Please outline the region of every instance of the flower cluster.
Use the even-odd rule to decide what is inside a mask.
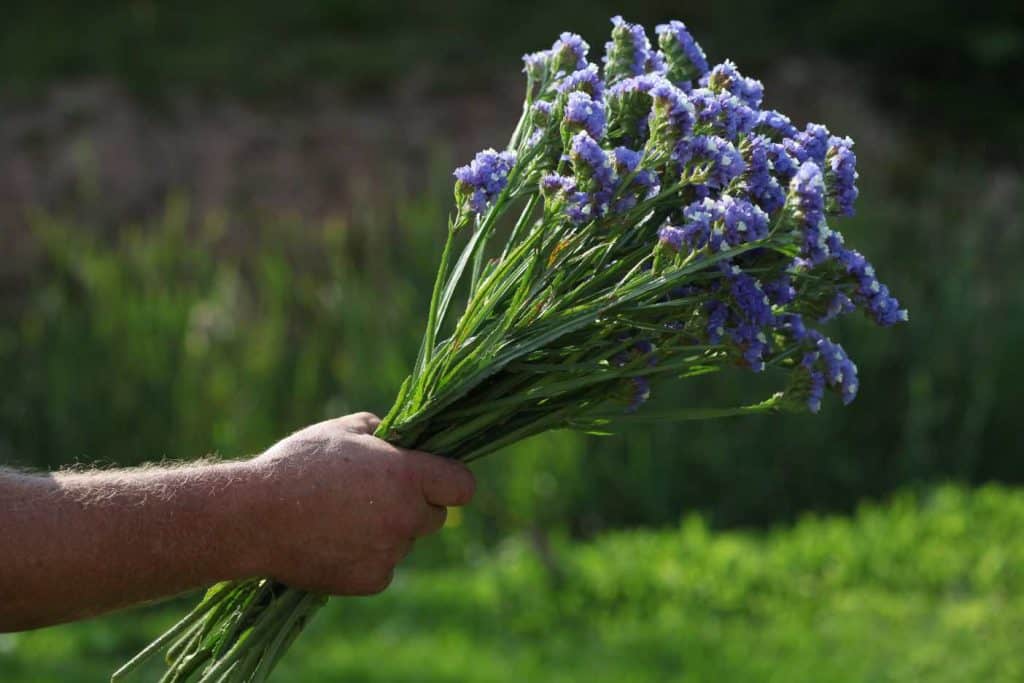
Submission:
[[[682,86],[688,85],[691,81],[703,77],[709,68],[706,56],[702,48],[692,37],[684,23],[678,20],[674,20],[669,23],[657,26],[656,30],[659,44],[666,68],[665,76],[671,81]]]
[[[477,154],[470,164],[458,168],[453,172],[456,179],[456,196],[460,203],[466,205],[473,213],[481,213],[498,195],[507,186],[509,174],[514,164],[516,156],[512,151],[497,152],[493,149],[487,149]]]
[[[658,71],[664,68],[662,56],[654,51],[642,25],[627,23],[620,15],[612,18],[613,28],[610,41],[606,43],[606,52],[604,58],[604,71],[606,80],[610,84],[627,77],[640,75],[653,70]]]
[[[673,21],[656,27],[656,48],[642,27],[616,16],[600,67],[588,61],[589,45],[575,34],[563,33],[550,49],[525,56],[532,126],[511,144],[521,159],[523,187],[508,188],[509,193],[540,192],[548,219],[601,235],[641,226],[649,237],[650,261],[635,271],[639,274],[720,254],[696,281],[674,289],[685,292],[690,311],[658,323],[671,334],[685,333],[726,352],[740,365],[759,372],[771,364],[791,368],[807,407],[817,411],[824,389],[834,389],[847,403],[857,393],[856,369],[840,347],[812,327],[861,309],[880,326],[906,321],[908,315],[861,254],[845,246],[843,236],[829,225],[829,219],[852,215],[858,193],[856,161],[852,139],[835,136],[822,124],[810,123],[800,130],[785,114],[764,107],[765,87],[727,60],[712,67],[683,22]],[[505,188],[512,160],[489,151],[455,173],[468,211],[483,212]],[[651,331],[650,343],[665,343]],[[640,386],[634,376],[628,386]]]

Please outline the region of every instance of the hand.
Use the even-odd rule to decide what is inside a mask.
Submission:
[[[256,570],[292,586],[320,593],[351,595],[379,593],[390,584],[395,566],[409,553],[416,538],[438,531],[446,520],[446,506],[466,505],[473,496],[476,481],[463,464],[430,454],[398,448],[371,435],[380,420],[370,413],[358,413],[310,426],[282,440],[251,463],[265,484],[258,488],[266,498],[266,534],[252,544],[259,549]]]

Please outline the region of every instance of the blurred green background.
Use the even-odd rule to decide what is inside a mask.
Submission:
[[[302,424],[360,409],[383,413],[414,358],[450,202],[450,171],[480,147],[502,145],[519,113],[519,54],[548,46],[562,29],[583,33],[598,60],[612,13],[649,25],[674,17],[687,22],[714,62],[728,57],[765,82],[767,102],[801,122],[814,119],[858,140],[862,193],[857,215],[841,226],[850,242],[868,254],[911,312],[911,325],[883,332],[858,318],[833,330],[861,367],[862,396],[847,409],[829,401],[821,414],[644,427],[606,438],[553,433],[480,463],[478,500],[437,538],[423,542],[392,590],[380,599],[335,601],[284,665],[279,680],[458,681],[462,680],[801,681],[1020,680],[1024,625],[1020,561],[1024,559],[1024,470],[1018,412],[1024,377],[1018,353],[1024,338],[1024,163],[1024,6],[1017,2],[759,2],[669,3],[551,2],[53,2],[7,2],[0,34],[0,351],[0,463],[51,469],[70,463],[118,463],[254,454]],[[170,622],[184,601],[78,624],[0,638],[0,681],[96,680]],[[749,403],[772,388],[740,373],[658,394],[665,405]]]

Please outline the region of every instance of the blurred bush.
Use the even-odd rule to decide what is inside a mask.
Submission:
[[[46,257],[14,307],[4,308],[0,344],[5,391],[0,398],[0,460],[52,468],[72,461],[132,463],[218,452],[231,458],[258,452],[292,429],[321,418],[363,408],[383,413],[414,357],[449,203],[447,172],[435,172],[433,188],[375,212],[368,201],[350,216],[315,225],[253,220],[248,231],[223,231],[226,217],[213,215],[190,229],[187,202],[174,198],[156,223],[121,230],[111,237],[53,216],[37,216],[32,225]],[[809,510],[850,509],[862,496],[879,496],[909,483],[952,478],[970,482],[1024,480],[1016,422],[1016,398],[1024,381],[1017,348],[1024,335],[1024,282],[1016,276],[1021,248],[1021,178],[946,162],[894,173],[885,187],[868,185],[858,214],[844,229],[852,244],[868,253],[911,311],[910,325],[882,332],[860,319],[842,321],[838,336],[861,366],[862,394],[848,409],[830,401],[820,416],[774,416],[714,422],[654,425],[609,438],[556,434],[529,441],[481,463],[481,492],[452,549],[468,538],[490,543],[511,530],[532,530],[543,545],[545,529],[565,528],[583,536],[608,527],[671,522],[687,509],[703,509],[715,525],[765,524]],[[759,399],[779,387],[768,378],[737,373],[655,391],[656,404],[726,406]]]
[[[991,486],[973,491],[945,486],[923,495],[902,494],[883,506],[862,505],[851,519],[807,517],[794,526],[762,534],[712,532],[698,515],[670,529],[610,534],[589,545],[555,543],[551,554],[557,575],[519,538],[513,538],[470,568],[401,570],[392,589],[377,598],[333,600],[283,661],[275,681],[393,681],[452,683],[459,681],[780,681],[800,683],[1020,681],[1024,674],[1019,652],[1024,640],[1024,545],[1019,530],[1024,523],[1024,493]],[[6,683],[98,680],[175,615],[173,607],[140,609],[90,622],[0,638],[0,666]]]
[[[924,0],[861,0],[855,3],[825,3],[808,0],[727,0],[682,4],[668,0],[624,3],[620,0],[493,0],[452,0],[441,6],[414,1],[319,0],[285,3],[267,0],[217,2],[150,0],[86,3],[75,0],[9,0],[0,34],[0,89],[29,95],[56,81],[85,77],[111,77],[152,98],[183,88],[234,93],[259,98],[297,95],[317,84],[339,85],[358,92],[379,92],[427,84],[427,89],[488,89],[497,74],[513,74],[520,54],[548,46],[562,29],[582,33],[600,56],[612,15],[621,14],[650,26],[674,17],[686,21],[712,56],[734,58],[747,72],[758,73],[781,56],[828,57],[874,75],[879,99],[903,109],[916,126],[938,133],[956,130],[944,143],[961,145],[979,137],[988,153],[1015,160],[1024,149],[1020,103],[1024,95],[1024,6],[1016,0],[992,0],[982,3]]]

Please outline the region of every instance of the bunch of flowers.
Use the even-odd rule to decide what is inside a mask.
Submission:
[[[842,347],[820,331],[819,325],[858,309],[882,327],[908,320],[907,315],[863,255],[849,247],[828,221],[852,214],[858,192],[854,143],[813,122],[800,130],[784,114],[763,107],[764,87],[728,61],[713,67],[681,21],[656,27],[657,49],[640,26],[616,17],[601,67],[588,61],[589,46],[580,36],[564,32],[551,48],[525,56],[526,92],[523,114],[505,151],[485,150],[455,172],[455,202],[418,359],[376,434],[392,442],[470,461],[547,429],[594,430],[616,421],[635,419],[657,384],[736,368],[780,374],[782,390],[758,404],[648,411],[647,419],[693,419],[784,410],[819,410],[828,390],[848,404],[858,393],[857,367]],[[214,586],[194,612],[142,654],[142,658],[168,645],[170,670],[180,681],[194,672],[202,682],[262,680],[323,599],[261,579]],[[453,317],[458,292],[465,292],[465,306]]]

